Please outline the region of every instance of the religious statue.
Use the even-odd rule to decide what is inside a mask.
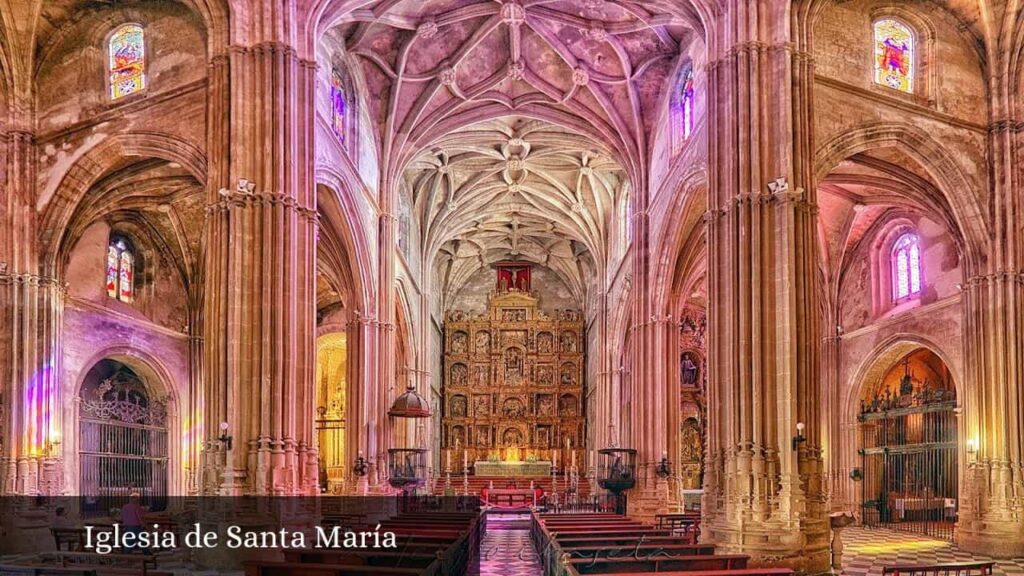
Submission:
[[[490,406],[490,397],[485,395],[479,395],[474,398],[474,415],[479,417],[480,416],[488,415],[491,413]]]
[[[560,382],[562,386],[574,386],[576,383],[575,367],[570,364],[565,364],[567,365],[563,365],[561,378]]]
[[[515,385],[521,383],[523,375],[523,363],[522,352],[517,348],[509,348],[505,354],[505,384]]]
[[[682,452],[681,456],[682,462],[700,462],[702,444],[700,434],[699,425],[695,419],[689,417],[683,425],[681,433],[681,446]]]
[[[694,361],[691,353],[686,352],[682,354],[681,367],[681,381],[683,385],[690,386],[696,386],[698,383],[699,369],[697,365]]]
[[[536,365],[535,377],[536,383],[540,385],[551,385],[553,382],[552,366],[548,365]]]
[[[503,409],[503,415],[508,418],[521,418],[524,414],[524,407],[521,401],[516,398],[509,398],[504,402]]]
[[[553,349],[553,335],[549,332],[541,332],[537,337],[537,347],[538,353],[545,354],[551,353]]]
[[[476,336],[476,352],[485,354],[489,352],[490,342],[490,333],[483,331],[479,331]]]
[[[475,433],[476,441],[476,445],[479,447],[485,448],[489,446],[489,429],[484,426],[478,426]]]
[[[490,367],[486,365],[479,365],[474,367],[474,385],[479,388],[487,388],[489,384]]]
[[[465,396],[459,395],[452,397],[451,408],[451,413],[453,417],[465,417],[467,413],[467,400]]]
[[[562,416],[569,417],[576,416],[577,412],[576,399],[573,395],[565,395],[559,398],[559,415]]]
[[[463,386],[467,384],[468,376],[468,372],[467,367],[463,364],[454,364],[451,370],[452,384],[456,386]]]
[[[466,352],[467,340],[467,334],[464,332],[456,332],[452,338],[452,353],[457,354],[462,354]]]
[[[537,414],[543,416],[551,416],[554,412],[554,401],[552,396],[548,394],[538,396]]]
[[[456,446],[460,446],[465,443],[465,429],[461,426],[456,426],[452,428],[452,437],[450,440],[450,445]]]
[[[576,351],[577,344],[576,341],[576,335],[571,332],[563,332],[561,336],[561,348],[563,352],[571,353]]]

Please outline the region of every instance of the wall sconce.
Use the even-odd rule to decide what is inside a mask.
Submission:
[[[232,436],[228,435],[227,432],[229,426],[228,422],[225,421],[220,424],[221,435],[217,439],[221,444],[225,446],[228,451],[232,450]]]
[[[861,468],[854,468],[850,473],[850,478],[854,481],[863,481],[863,473]]]
[[[661,460],[657,463],[655,471],[657,476],[663,479],[668,478],[671,474],[670,462],[667,457],[667,452],[663,452]]]
[[[978,450],[978,442],[974,439],[969,439],[966,443],[966,451],[968,456],[968,460],[972,461],[975,460]]]
[[[61,444],[61,441],[59,437],[55,437],[46,440],[44,447],[44,451],[46,455],[52,457],[55,455],[59,454],[59,448]]]
[[[793,451],[797,450],[800,444],[804,443],[807,439],[803,433],[804,429],[804,425],[802,422],[798,422],[796,426],[797,433],[792,439],[792,447]]]
[[[362,450],[360,450],[354,464],[353,469],[353,473],[358,477],[363,477],[367,475],[368,471],[368,461],[364,458]]]

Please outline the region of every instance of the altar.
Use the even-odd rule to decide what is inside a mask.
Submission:
[[[516,477],[541,477],[550,475],[551,471],[551,461],[519,462],[509,462],[477,461],[474,465],[475,476]]]

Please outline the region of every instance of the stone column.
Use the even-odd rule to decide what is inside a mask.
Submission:
[[[1008,65],[1002,59],[1012,58],[1013,51],[998,51],[989,72],[991,119],[988,134],[988,152],[990,160],[991,227],[984,240],[988,244],[968,253],[967,280],[964,291],[966,387],[960,429],[961,447],[958,457],[964,462],[956,540],[965,549],[1001,557],[1024,557],[1024,255],[1021,251],[1021,208],[1024,204],[1024,190],[1019,177],[1019,152],[1024,146],[1024,134],[1017,128],[1020,124],[1020,100],[1014,76],[1002,72]],[[966,448],[969,442],[975,448],[972,454]]]
[[[204,302],[206,439],[225,453],[219,491],[223,494],[315,494],[318,482],[314,428],[316,206],[312,150],[313,146],[315,65],[298,57],[293,47],[272,40],[249,46],[233,46],[213,59],[210,69],[209,108],[209,155],[211,162],[207,215],[206,292]],[[226,422],[233,441],[230,449],[218,441],[220,422]]]
[[[379,273],[378,311],[377,354],[378,378],[373,384],[375,388],[376,403],[370,407],[369,417],[376,431],[375,457],[378,461],[374,477],[381,490],[386,490],[388,448],[399,447],[394,445],[395,427],[406,425],[404,420],[391,418],[387,414],[392,402],[405,390],[396,385],[397,363],[396,311],[397,307],[396,272],[397,220],[390,209],[397,206],[397,189],[391,186],[383,186],[382,206],[388,207],[378,218]]]
[[[12,129],[0,133],[0,186],[4,191],[0,205],[0,329],[4,342],[0,349],[0,440],[3,444],[4,459],[0,464],[0,494],[61,494],[64,485],[61,445],[62,437],[63,393],[61,386],[62,359],[60,349],[63,320],[64,290],[56,271],[45,266],[38,253],[35,181],[36,167],[34,137],[28,130]]]
[[[703,537],[725,551],[749,554],[753,565],[786,565],[809,574],[829,569],[828,522],[821,486],[819,366],[820,330],[817,271],[816,210],[812,176],[811,84],[813,72],[809,56],[791,43],[789,3],[728,0],[717,22],[708,73],[709,185],[708,249],[709,277],[708,359],[709,445]],[[795,446],[791,443],[800,422],[805,425],[806,442]]]

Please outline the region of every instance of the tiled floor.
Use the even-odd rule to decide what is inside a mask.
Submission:
[[[842,574],[846,576],[881,576],[883,567],[898,564],[933,564],[992,560],[984,555],[974,555],[960,550],[948,541],[930,539],[920,535],[878,528],[849,527],[843,530],[844,550],[842,564]],[[1024,576],[1024,558],[1012,560],[998,560],[994,576]]]
[[[542,573],[539,558],[529,537],[530,516],[526,514],[490,514],[487,518],[486,531],[481,545],[480,576],[537,576]]]

